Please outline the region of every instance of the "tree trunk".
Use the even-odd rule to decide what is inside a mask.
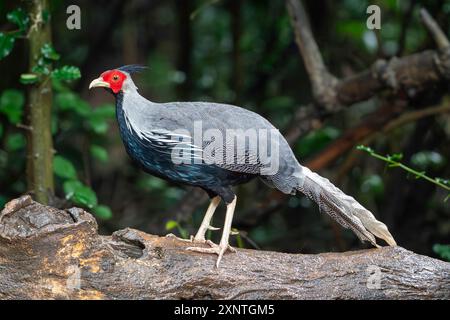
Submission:
[[[27,153],[27,176],[28,188],[32,193],[37,201],[44,204],[48,203],[49,197],[53,192],[54,186],[52,165],[53,155],[53,148],[51,130],[52,85],[51,80],[49,76],[44,76],[42,80],[36,84],[31,86],[29,90],[27,112],[29,128],[28,134]],[[43,12],[48,11],[48,0],[33,0],[30,5],[30,12],[31,24],[28,35],[29,43],[29,57],[30,73],[37,64],[41,56],[41,49],[45,43],[51,44],[51,31],[50,22],[43,22]]]
[[[82,209],[74,208],[63,211],[33,202],[29,196],[24,196],[8,203],[0,215],[0,299],[247,299],[450,299],[450,263],[415,254],[400,247],[390,247],[339,253],[309,254],[290,254],[242,249],[224,256],[220,269],[215,268],[215,256],[185,251],[186,247],[192,244],[171,238],[154,236],[129,228],[115,232],[111,237],[98,235],[96,220]]]

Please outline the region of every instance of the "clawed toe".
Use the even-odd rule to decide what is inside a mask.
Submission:
[[[185,249],[191,251],[195,252],[213,254],[217,254],[218,258],[216,263],[216,267],[219,267],[220,262],[225,252],[228,250],[231,252],[235,252],[237,251],[228,244],[225,245],[221,244],[218,245],[213,242],[207,239],[205,243],[209,245],[210,247],[211,248],[199,247],[189,247]]]
[[[172,233],[168,233],[170,234],[165,235],[165,237],[175,239],[179,241],[188,242],[193,242],[193,238],[191,235],[190,239],[186,239],[178,237]]]

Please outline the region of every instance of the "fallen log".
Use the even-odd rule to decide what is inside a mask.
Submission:
[[[176,239],[151,235],[129,228],[115,232],[110,236],[98,235],[96,222],[92,215],[82,209],[76,208],[61,210],[39,204],[26,195],[8,203],[0,215],[0,299],[7,299],[450,299],[450,263],[416,254],[400,247],[390,247],[339,253],[309,254],[290,254],[242,249],[224,256],[220,270],[214,267],[216,257],[183,250],[190,244]]]

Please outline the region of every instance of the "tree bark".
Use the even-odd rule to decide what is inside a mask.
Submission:
[[[53,145],[51,131],[52,86],[51,80],[49,76],[43,76],[43,79],[29,89],[27,112],[29,128],[28,132],[27,153],[27,176],[28,188],[33,194],[36,200],[44,204],[48,203],[49,195],[53,194],[54,185],[52,165],[53,157]],[[48,4],[48,0],[35,0],[30,3],[30,11],[31,24],[28,35],[29,43],[29,57],[30,73],[37,64],[40,58],[43,45],[47,43],[51,44],[51,31],[50,22],[43,22],[43,12],[49,10]]]
[[[60,210],[33,202],[29,196],[24,196],[8,203],[0,215],[0,299],[247,299],[450,299],[450,263],[415,254],[398,246],[339,253],[309,254],[290,254],[242,249],[225,255],[220,270],[214,267],[216,257],[184,250],[190,243],[171,238],[154,236],[129,228],[115,232],[110,236],[98,235],[96,221],[90,214],[79,208]]]

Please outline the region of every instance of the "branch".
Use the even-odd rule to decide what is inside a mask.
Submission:
[[[315,100],[321,106],[334,113],[339,111],[345,106],[349,106],[355,103],[369,99],[383,90],[388,89],[395,91],[404,91],[409,94],[422,90],[441,81],[447,81],[450,77],[450,48],[448,39],[438,25],[425,9],[420,10],[422,21],[438,45],[439,51],[430,50],[399,58],[395,57],[388,61],[384,60],[378,60],[368,69],[353,76],[338,80],[333,75],[329,74],[323,62],[320,52],[314,39],[308,21],[307,15],[300,0],[286,0],[295,34],[297,44],[299,48],[311,81]]]
[[[399,115],[404,110],[406,102],[400,100],[393,103],[386,102],[383,106],[380,107],[359,124],[355,127],[349,129],[339,138],[313,158],[305,163],[307,167],[314,171],[324,168],[359,142],[382,128],[391,120]]]
[[[421,19],[423,23],[427,28],[432,36],[437,45],[439,49],[444,50],[449,48],[450,47],[450,43],[445,34],[436,22],[431,16],[426,9],[422,8],[420,12]]]
[[[450,105],[448,99],[444,99],[443,103],[439,105],[400,114],[405,107],[405,105],[399,102],[393,105],[386,104],[368,116],[366,120],[362,121],[358,126],[351,128],[344,133],[342,137],[338,139],[312,159],[306,162],[306,166],[314,170],[319,170],[327,166],[336,159],[357,144],[363,142],[366,144],[381,133],[386,134],[394,129],[398,128],[409,123],[417,121],[423,118],[441,114],[450,113]]]
[[[311,30],[310,24],[307,17],[305,10],[301,1],[295,0],[287,0],[286,3],[288,11],[290,15],[295,34],[295,39],[304,61],[305,66],[309,75],[312,86],[314,98],[321,106],[330,107],[334,107],[336,100],[334,86],[337,81],[328,71],[324,63],[320,52]]]
[[[76,207],[65,211],[41,205],[24,196],[7,204],[0,216],[0,258],[2,271],[0,275],[0,298],[5,299],[213,299],[444,299],[450,299],[450,263],[415,254],[400,247],[388,247],[342,253],[308,254],[289,254],[241,249],[235,254],[226,254],[220,269],[214,267],[215,257],[184,250],[189,244],[178,240],[150,235],[128,228],[114,233],[110,236],[98,236],[96,222],[90,214]]]

